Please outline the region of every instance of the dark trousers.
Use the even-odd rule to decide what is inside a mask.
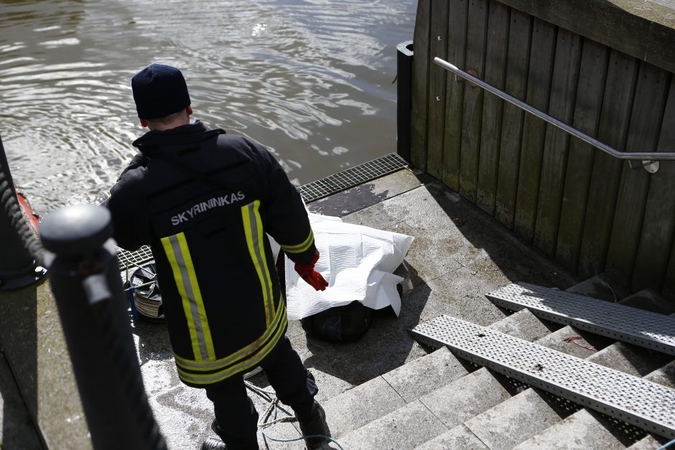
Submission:
[[[227,445],[229,450],[257,450],[257,428],[258,414],[252,402],[247,393],[242,374],[238,374],[219,383],[206,388],[207,397],[213,402],[215,415],[218,425],[218,434]],[[310,409],[318,389],[313,379],[308,377],[307,370],[296,351],[292,347],[288,339],[285,335],[268,356],[259,364],[265,373],[270,384],[274,389],[279,400],[283,403],[292,407],[296,413],[301,413]]]

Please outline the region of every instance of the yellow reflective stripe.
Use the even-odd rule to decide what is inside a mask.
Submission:
[[[309,235],[302,243],[294,245],[280,245],[283,250],[288,253],[301,253],[306,251],[310,249],[314,241],[313,231],[310,229]]]
[[[257,200],[245,206],[241,207],[243,226],[250,255],[260,281],[265,312],[265,323],[268,328],[274,316],[273,289],[273,285],[266,258],[264,243],[264,235],[263,224],[259,212],[260,201]]]
[[[215,351],[199,285],[193,263],[184,233],[180,233],[176,235],[162,238],[161,242],[171,267],[176,285],[180,295],[188,327],[193,353],[196,360],[215,359]]]
[[[242,349],[227,357],[216,361],[206,362],[190,361],[175,355],[177,370],[181,379],[185,382],[197,385],[206,385],[216,383],[226,379],[236,374],[253,368],[259,365],[264,358],[271,352],[284,334],[286,320],[286,309],[281,301],[272,327],[268,328],[262,336]],[[246,358],[247,354],[255,356]],[[207,373],[193,373],[195,372],[209,372]]]

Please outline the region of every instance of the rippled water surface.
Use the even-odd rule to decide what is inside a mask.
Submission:
[[[396,45],[412,38],[416,0],[217,0],[148,2],[139,0],[0,0],[0,133],[15,181],[28,195],[35,210],[43,214],[63,205],[100,201],[134,152],[131,142],[145,131],[138,124],[129,83],[133,74],[153,61],[181,67],[190,87],[195,120],[258,140],[276,154],[295,183],[304,184],[396,150]]]

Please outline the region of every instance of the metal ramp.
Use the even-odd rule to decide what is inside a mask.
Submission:
[[[664,386],[511,336],[507,335],[447,315],[443,315],[415,327],[411,332],[418,341],[436,348],[446,346],[457,356],[553,394],[669,439],[675,438],[675,390]]]
[[[669,316],[576,294],[524,283],[519,283],[506,286],[486,295],[495,304],[510,310],[517,311],[526,308],[539,318],[566,325],[652,350],[675,356],[675,317]]]

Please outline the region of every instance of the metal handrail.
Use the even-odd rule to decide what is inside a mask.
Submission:
[[[667,160],[675,160],[675,152],[621,152],[574,128],[547,114],[512,96],[475,77],[468,73],[461,70],[454,65],[438,57],[434,57],[434,63],[492,93],[501,98],[557,127],[591,145],[609,154],[618,159],[625,160],[641,160],[651,164],[652,161]]]

